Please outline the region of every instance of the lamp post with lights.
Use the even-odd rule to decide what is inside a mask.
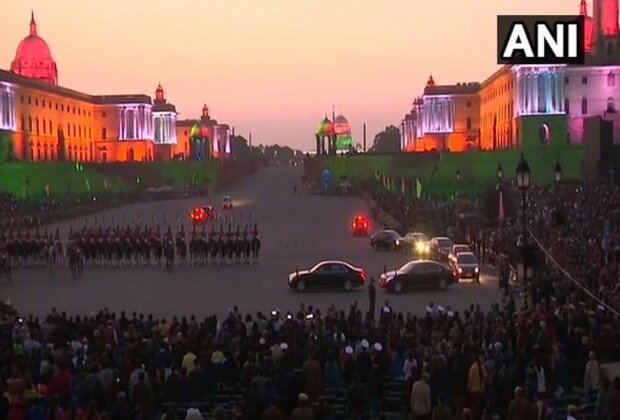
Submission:
[[[529,189],[531,181],[530,177],[531,175],[531,171],[528,163],[525,159],[522,153],[521,157],[516,169],[516,179],[518,188],[521,190],[522,196],[522,256],[523,280],[526,292],[525,301],[526,306],[529,299],[529,290],[530,286],[528,276],[528,270],[527,266],[528,261],[527,238],[527,190]]]

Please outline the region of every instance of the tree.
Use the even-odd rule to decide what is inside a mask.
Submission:
[[[250,149],[247,140],[243,136],[237,135],[231,137],[231,145],[232,153],[235,157],[242,158],[248,157],[250,154]]]
[[[374,141],[372,149],[374,152],[381,153],[397,153],[401,151],[400,144],[400,132],[398,128],[392,125],[390,125],[380,132],[375,135]]]

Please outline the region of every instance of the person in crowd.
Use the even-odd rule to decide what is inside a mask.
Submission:
[[[596,359],[596,355],[594,351],[590,351],[588,355],[588,360],[585,366],[583,381],[583,386],[584,392],[588,395],[594,395],[598,389],[600,384],[601,379],[600,368],[598,361]]]
[[[526,397],[525,390],[521,387],[516,387],[514,391],[514,398],[510,402],[508,409],[508,413],[507,420],[527,420],[537,418],[534,408],[531,404]]]
[[[471,365],[469,369],[467,389],[468,391],[468,404],[476,416],[480,414],[482,406],[482,399],[484,394],[486,381],[487,381],[487,374],[483,364],[483,355],[478,355],[478,356]]]
[[[413,419],[426,420],[431,419],[431,390],[428,384],[430,378],[430,374],[424,372],[420,380],[416,381],[413,385],[411,393],[411,399],[410,412]]]
[[[370,280],[368,287],[369,305],[369,315],[370,319],[374,320],[375,318],[375,314],[376,308],[375,310],[376,300],[376,292],[375,281],[374,277],[371,277]]]
[[[447,405],[446,398],[444,394],[440,394],[437,398],[437,405],[433,409],[432,420],[454,420],[453,414],[451,408]]]
[[[313,409],[310,403],[310,399],[308,395],[304,393],[300,393],[298,399],[298,405],[293,411],[291,415],[290,420],[315,420],[315,417]]]

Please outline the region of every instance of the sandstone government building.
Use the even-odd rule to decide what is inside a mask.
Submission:
[[[410,113],[405,116],[400,125],[402,149],[411,152],[437,150],[463,151],[470,149],[493,150],[519,147],[530,142],[540,142],[544,144],[583,144],[593,135],[588,122],[595,117],[613,122],[613,139],[620,139],[620,121],[618,112],[620,104],[620,59],[619,0],[592,0],[592,16],[588,15],[587,0],[581,0],[580,13],[585,19],[585,36],[586,61],[584,65],[556,65],[552,66],[514,65],[504,66],[482,83],[477,82],[440,85],[430,76],[421,96],[415,99]]]
[[[2,141],[11,141],[13,159],[35,161],[66,160],[85,162],[123,162],[177,159],[203,159],[228,157],[231,152],[231,133],[228,125],[219,123],[210,116],[208,106],[204,106],[200,117],[193,120],[178,120],[175,106],[167,102],[161,84],[157,87],[154,99],[147,95],[140,94],[118,95],[91,95],[59,86],[57,65],[46,42],[38,34],[37,22],[32,14],[29,34],[19,43],[9,71],[0,70],[0,131]]]

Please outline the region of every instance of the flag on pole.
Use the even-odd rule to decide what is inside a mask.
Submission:
[[[49,183],[47,184],[46,184],[45,188],[46,196],[49,198],[51,195],[51,188]]]
[[[108,185],[107,178],[104,178],[103,181],[103,186],[105,191],[109,190],[108,189]]]
[[[89,193],[91,189],[89,180],[87,177],[85,180],[85,185],[88,192],[89,190]]]
[[[422,192],[422,185],[420,181],[416,177],[416,196],[418,199],[421,198]]]
[[[504,192],[500,191],[499,196],[499,205],[498,218],[499,220],[503,220],[505,217],[505,209],[503,197],[503,193]]]

